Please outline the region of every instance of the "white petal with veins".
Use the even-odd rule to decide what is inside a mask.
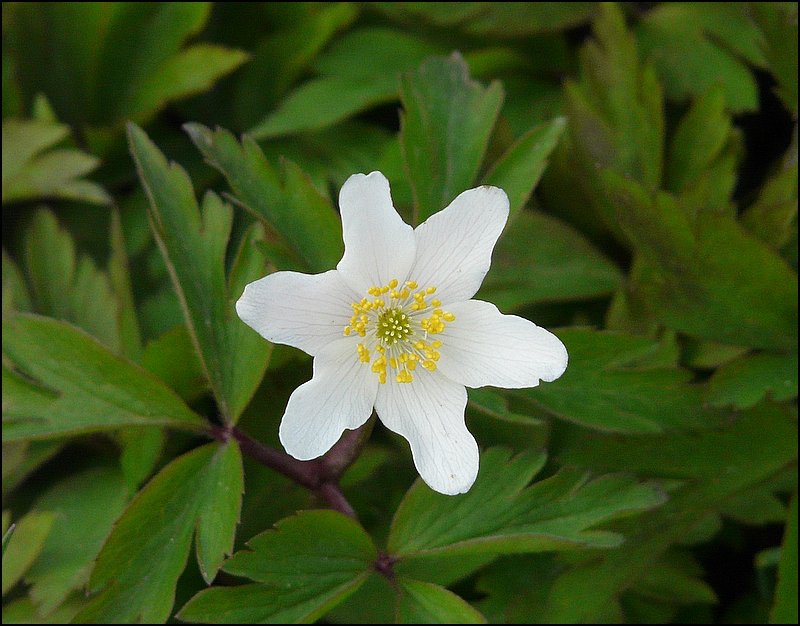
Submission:
[[[425,373],[416,376],[412,384],[403,384],[390,381],[379,388],[375,408],[383,424],[409,441],[415,465],[424,481],[433,489],[443,494],[452,495],[466,492],[476,480],[478,469],[479,453],[476,441],[466,428],[464,414],[467,398],[466,387],[435,373]]]
[[[350,339],[340,339],[330,345],[314,359],[314,371],[312,379],[299,387],[292,393],[280,426],[279,435],[281,442],[288,453],[299,460],[307,460],[319,457],[330,449],[339,439],[345,429],[355,429],[364,424],[371,415],[378,386],[377,379],[356,359],[352,359],[353,343]]]
[[[336,269],[319,274],[312,275],[286,271],[274,273],[248,284],[236,305],[237,313],[241,319],[269,341],[294,346],[314,356],[327,345],[342,336],[342,328],[349,321],[350,307],[354,295]]]
[[[504,191],[495,187],[483,186],[460,193],[446,209],[435,214],[415,229],[417,256],[411,274],[419,284],[437,286],[437,296],[445,304],[467,300],[477,292],[490,266],[492,251],[506,223],[509,213],[509,201]]]
[[[549,382],[558,378],[566,369],[568,358],[565,346],[555,335],[525,319],[514,315],[502,315],[494,304],[476,300],[453,304],[448,307],[455,317],[455,322],[447,325],[441,336],[442,345],[438,368],[446,376],[469,387],[479,387],[487,385],[508,388],[535,387],[542,380]]]
[[[340,192],[339,201],[342,220],[345,252],[337,267],[350,286],[358,293],[366,292],[371,286],[387,284],[393,277],[403,283],[414,261],[416,248],[413,229],[403,221],[393,206],[388,181],[380,172],[373,172],[368,175],[356,174],[347,179]]]

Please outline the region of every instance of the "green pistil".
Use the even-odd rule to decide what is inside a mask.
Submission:
[[[412,333],[410,325],[410,317],[399,308],[391,308],[384,311],[379,315],[378,320],[376,333],[377,337],[387,345],[391,346],[399,342],[407,339]]]

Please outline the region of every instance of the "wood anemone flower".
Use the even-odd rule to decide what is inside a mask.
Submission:
[[[388,180],[379,172],[352,175],[342,187],[339,199],[346,252],[336,268],[315,276],[282,270],[249,284],[235,307],[241,319],[270,341],[296,347],[314,356],[312,379],[293,391],[280,425],[280,439],[287,452],[301,461],[319,457],[334,445],[345,429],[359,428],[370,416],[374,408],[384,426],[408,439],[416,467],[424,481],[435,491],[450,495],[467,492],[477,477],[479,459],[478,444],[465,426],[466,387],[495,386],[509,388],[531,387],[557,379],[566,369],[568,357],[564,345],[555,335],[521,317],[501,314],[493,304],[473,299],[490,266],[492,250],[508,219],[509,202],[504,190],[486,185],[461,193],[450,205],[415,228],[405,224],[393,206]]]

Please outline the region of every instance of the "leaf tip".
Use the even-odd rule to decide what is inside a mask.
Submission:
[[[183,130],[187,133],[192,141],[199,147],[201,145],[209,147],[213,145],[212,131],[207,127],[202,124],[195,122],[188,122],[182,125]]]

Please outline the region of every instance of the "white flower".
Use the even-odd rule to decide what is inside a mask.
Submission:
[[[477,476],[479,459],[478,444],[465,426],[466,388],[489,385],[510,388],[532,387],[559,377],[567,366],[567,351],[558,337],[521,317],[501,314],[493,304],[472,299],[490,266],[492,250],[508,218],[509,202],[504,190],[486,185],[461,193],[450,205],[414,229],[405,223],[393,207],[388,180],[379,172],[351,175],[339,195],[345,252],[336,269],[314,275],[285,271],[273,273],[248,285],[235,307],[241,319],[270,341],[297,347],[313,356],[313,379],[297,388],[290,397],[280,427],[280,440],[288,453],[303,461],[321,456],[336,443],[345,429],[357,429],[369,418],[374,408],[385,426],[409,440],[415,465],[425,482],[439,493],[456,494],[468,491]]]

